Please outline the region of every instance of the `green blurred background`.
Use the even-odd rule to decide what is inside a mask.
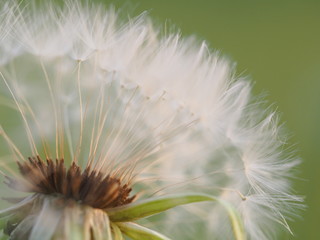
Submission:
[[[298,194],[306,196],[306,202],[307,208],[302,217],[291,224],[295,237],[286,236],[280,239],[319,240],[320,236],[319,218],[320,214],[320,171],[320,129],[316,123],[320,124],[320,0],[277,0],[137,0],[112,1],[107,0],[93,0],[107,5],[111,3],[116,6],[130,11],[131,17],[147,10],[157,26],[162,26],[167,22],[169,26],[173,25],[180,30],[183,36],[195,35],[200,40],[206,40],[212,50],[218,50],[237,63],[237,74],[245,75],[253,81],[255,94],[266,93],[266,99],[276,106],[289,132],[292,133],[291,144],[296,144],[297,154],[304,160],[300,166],[298,178],[294,184]]]
[[[132,14],[138,14],[147,10],[156,24],[162,25],[166,22],[179,28],[184,36],[196,35],[200,40],[206,40],[210,47],[221,52],[237,63],[237,72],[242,75],[247,75],[254,83],[255,94],[266,93],[268,101],[276,106],[288,130],[293,135],[290,140],[298,150],[298,154],[303,160],[299,170],[299,175],[294,187],[299,194],[306,196],[307,209],[303,214],[302,219],[294,221],[291,225],[296,237],[285,237],[281,239],[296,239],[315,240],[320,239],[320,228],[319,224],[320,208],[320,130],[318,126],[320,119],[320,1],[302,1],[289,0],[285,1],[239,0],[134,0],[130,1],[112,1],[117,7],[131,8]]]

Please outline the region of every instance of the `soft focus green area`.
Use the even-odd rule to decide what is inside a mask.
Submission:
[[[319,221],[320,211],[320,176],[319,172],[320,164],[320,129],[316,123],[320,124],[320,1],[299,1],[289,0],[285,1],[229,0],[220,1],[214,0],[136,0],[125,3],[116,2],[117,7],[129,5],[134,15],[148,9],[150,15],[158,24],[162,24],[166,21],[180,28],[183,36],[196,35],[200,40],[205,39],[212,49],[217,49],[237,62],[238,75],[245,75],[253,80],[255,93],[266,93],[266,99],[276,107],[282,113],[281,117],[292,137],[289,141],[298,149],[297,154],[304,160],[299,169],[299,174],[294,187],[300,195],[306,195],[306,203],[308,207],[301,220],[297,220],[291,224],[295,237],[286,236],[281,239],[320,239]]]
[[[162,25],[166,22],[181,30],[183,36],[195,35],[200,40],[206,40],[211,49],[219,51],[237,63],[237,71],[239,75],[247,76],[253,81],[255,94],[264,93],[268,101],[275,106],[281,114],[282,120],[293,137],[288,141],[298,149],[297,154],[303,159],[294,188],[296,189],[298,194],[306,196],[307,209],[301,218],[290,224],[296,237],[286,236],[281,239],[320,240],[319,218],[320,214],[320,129],[316,123],[320,124],[320,1],[298,0],[219,0],[127,0],[125,1],[113,1],[115,6],[130,9],[132,17],[147,10],[156,24]],[[112,1],[96,0],[95,1],[108,4]]]

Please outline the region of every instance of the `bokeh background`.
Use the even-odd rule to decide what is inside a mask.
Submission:
[[[218,50],[237,64],[237,73],[242,76],[247,76],[254,84],[254,94],[264,94],[267,101],[274,105],[281,114],[282,121],[286,123],[286,128],[292,136],[289,142],[298,149],[297,154],[303,159],[294,186],[298,194],[306,196],[307,209],[303,213],[301,218],[290,224],[295,235],[294,237],[286,235],[280,239],[320,240],[320,126],[320,0],[179,0],[113,0],[91,0],[107,5],[111,3],[117,7],[129,11],[131,16],[137,15],[144,11],[148,11],[155,24],[161,26],[168,25],[181,30],[182,36],[196,36],[200,41],[205,40],[213,51]]]
[[[290,224],[295,235],[294,237],[286,235],[280,239],[320,240],[320,126],[320,1],[296,0],[181,0],[133,0],[131,1],[113,1],[114,5],[127,9],[131,8],[131,14],[137,14],[147,10],[156,24],[163,26],[165,22],[169,25],[181,30],[182,36],[194,35],[200,40],[206,40],[212,50],[218,50],[237,63],[237,71],[239,75],[246,75],[253,81],[255,94],[265,93],[265,99],[276,107],[281,114],[281,118],[291,136],[290,143],[295,145],[298,154],[303,160],[299,168],[298,178],[293,185],[297,193],[306,196],[307,209],[303,213],[302,218]],[[106,4],[110,1],[98,1]]]

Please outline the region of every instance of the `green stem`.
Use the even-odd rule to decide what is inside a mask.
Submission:
[[[212,196],[204,194],[194,193],[196,194],[181,194],[165,196],[151,198],[119,207],[108,210],[106,210],[111,222],[128,222],[132,221],[153,215],[181,205],[193,203],[197,202],[210,201],[216,201],[220,203],[226,210],[229,216],[235,238],[237,240],[246,240],[246,235],[244,230],[242,221],[237,211],[232,205],[225,201],[217,197]]]
[[[163,235],[157,232],[150,229],[146,228],[134,223],[117,223],[117,225],[121,231],[129,237],[134,240],[170,240],[170,239]]]

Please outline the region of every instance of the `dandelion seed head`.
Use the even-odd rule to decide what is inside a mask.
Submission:
[[[105,209],[127,204],[133,201],[135,196],[145,198],[149,196],[188,191],[211,194],[227,201],[237,208],[244,222],[249,239],[270,239],[275,236],[279,225],[289,229],[287,222],[300,206],[301,199],[293,195],[289,180],[292,176],[292,171],[299,161],[291,154],[287,154],[284,136],[278,123],[277,114],[268,109],[264,111],[262,101],[255,101],[251,95],[251,84],[247,79],[236,75],[235,65],[218,53],[212,53],[206,43],[200,44],[192,38],[181,38],[180,34],[171,33],[163,37],[145,13],[126,22],[120,19],[116,10],[83,5],[69,1],[62,9],[48,3],[40,7],[32,3],[24,9],[13,4],[0,9],[0,96],[7,100],[0,107],[13,122],[6,121],[1,116],[1,136],[7,147],[1,147],[1,172],[7,179],[8,187],[34,193],[11,205],[16,211],[25,209],[18,222],[8,223],[5,232],[15,240],[26,234],[32,239],[42,233],[39,226],[46,230],[46,239],[59,239],[62,230],[68,237],[71,222],[83,225],[87,239],[93,234],[97,237],[102,232],[93,232],[96,226],[108,225],[108,218]],[[159,223],[155,221],[152,225],[175,239],[193,239],[199,228],[204,239],[226,239],[231,229],[226,225],[227,215],[220,206],[210,203],[203,203],[168,212],[163,215],[164,221]],[[84,194],[81,190],[88,181],[93,187],[92,192]]]

